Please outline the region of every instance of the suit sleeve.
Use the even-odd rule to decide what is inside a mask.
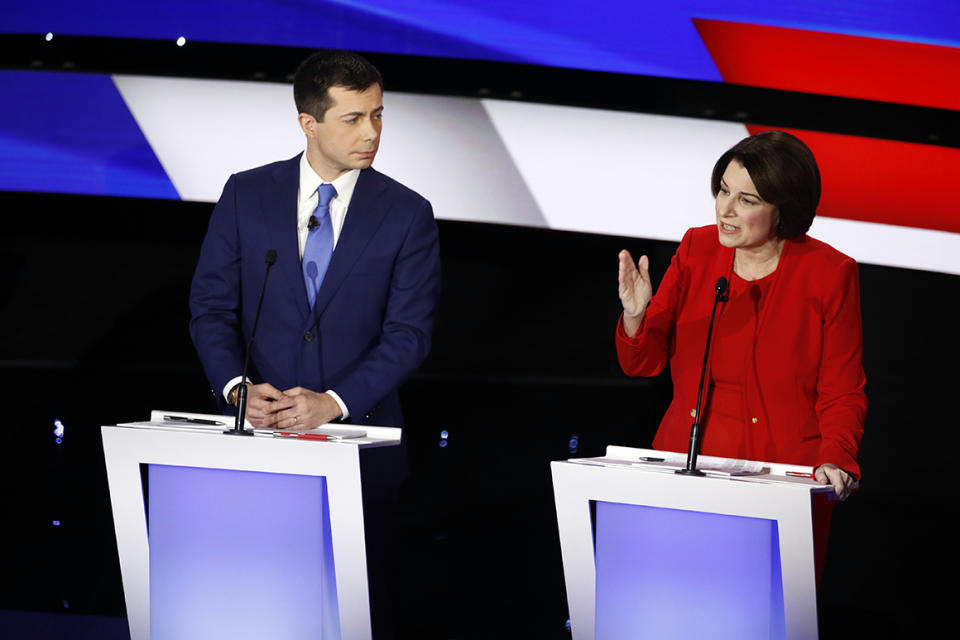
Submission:
[[[637,334],[632,339],[624,332],[622,312],[616,330],[616,344],[619,363],[624,372],[631,376],[654,376],[660,373],[667,363],[672,352],[674,328],[685,283],[686,262],[689,256],[692,239],[692,229],[684,236],[656,292],[650,301]]]
[[[860,470],[857,457],[862,436],[867,402],[864,392],[865,376],[862,367],[862,328],[858,272],[856,263],[848,257],[840,266],[834,280],[838,285],[825,297],[823,311],[823,336],[821,362],[817,388],[816,410],[820,425],[821,441],[817,465],[832,463],[859,478]]]
[[[434,314],[440,291],[440,263],[438,231],[430,203],[423,200],[418,211],[414,214],[394,263],[380,336],[377,343],[348,375],[332,387],[349,409],[351,416],[364,416],[386,396],[397,389],[404,381],[423,361],[430,351]]]
[[[229,380],[241,374],[243,366],[243,337],[240,319],[240,264],[239,237],[236,219],[236,177],[231,175],[212,214],[190,290],[190,334],[219,406],[223,405],[221,390]]]

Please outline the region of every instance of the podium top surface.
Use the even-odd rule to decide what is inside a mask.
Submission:
[[[710,477],[753,483],[791,485],[812,493],[832,493],[832,486],[819,484],[813,477],[813,468],[809,466],[744,460],[700,455],[696,467]],[[568,459],[554,464],[571,464],[633,470],[640,473],[672,473],[685,467],[687,454],[673,452],[611,445],[607,447],[606,455],[601,457]]]
[[[253,429],[255,438],[296,438],[301,434],[307,434],[305,440],[318,439],[314,436],[326,436],[330,438],[327,442],[317,442],[318,445],[343,445],[364,448],[399,445],[401,441],[402,429],[393,427],[344,425],[338,424],[326,424],[311,430],[299,431],[279,431],[272,429]],[[232,416],[175,411],[152,410],[149,420],[116,424],[116,428],[123,428],[194,433],[226,437],[222,432],[233,427],[235,420]],[[251,425],[247,421],[246,428],[251,429]]]

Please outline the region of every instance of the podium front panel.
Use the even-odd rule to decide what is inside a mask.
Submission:
[[[148,531],[150,562],[150,627],[152,640],[191,638],[340,638],[326,477],[151,464],[148,473]]]
[[[131,640],[172,637],[234,638],[293,637],[370,640],[371,632],[360,466],[360,449],[400,444],[400,429],[367,426],[368,437],[342,442],[320,442],[284,438],[223,436],[219,427],[174,427],[158,422],[166,412],[153,412],[151,422],[102,427],[101,431]],[[258,608],[264,616],[279,616],[275,609],[267,613],[267,603],[296,619],[287,622],[295,631],[284,637],[273,627],[269,633],[254,633],[252,623],[236,634],[222,631]],[[285,574],[293,561],[302,576],[310,575],[313,581],[308,597],[302,592],[266,593],[281,587],[262,584],[290,580],[264,563],[279,561]],[[206,615],[211,611],[220,611],[219,632],[171,632],[166,625],[180,622],[170,617]],[[206,583],[204,590],[190,587],[182,574],[204,568],[216,559],[234,580]],[[153,489],[169,483],[166,497],[142,492],[141,467],[146,464],[155,480]],[[245,510],[263,513],[259,522],[247,521],[247,533],[227,532]],[[192,554],[189,560],[159,559],[157,546]],[[260,495],[252,504],[236,499],[238,484],[249,483],[242,492]],[[178,588],[193,590],[191,601],[175,602],[169,599]],[[178,528],[160,531],[163,510],[174,517],[169,526]],[[310,526],[314,532],[272,530]],[[299,498],[281,505],[281,496],[297,494]],[[222,417],[199,414],[177,414],[214,420]],[[180,504],[193,503],[192,514],[179,510]],[[231,568],[234,553],[242,553],[244,559]],[[299,633],[300,629],[316,629],[319,623],[322,632]],[[153,588],[166,592],[167,596],[154,596]],[[148,508],[153,531],[148,532]],[[303,510],[295,518],[293,507]],[[233,594],[221,593],[232,586]]]
[[[742,519],[722,522],[760,521],[754,536],[760,563],[751,573],[768,588],[766,599],[756,595],[768,624],[756,623],[766,630],[756,634],[745,632],[738,637],[786,638],[790,640],[808,640],[817,638],[816,589],[812,527],[811,496],[818,488],[802,482],[776,482],[755,478],[693,477],[623,465],[607,464],[593,458],[584,463],[561,461],[551,462],[559,535],[573,640],[587,640],[625,637],[686,638],[692,635],[677,632],[677,626],[660,634],[644,633],[644,621],[623,620],[622,624],[606,618],[630,607],[625,603],[616,601],[618,594],[611,588],[600,564],[614,565],[625,561],[623,555],[597,556],[606,553],[605,526],[594,518],[613,516],[601,503],[627,506],[627,512],[648,515],[670,511]],[[631,578],[645,578],[641,567],[650,557],[639,556],[632,569],[610,578],[614,583]],[[674,554],[675,537],[661,535],[656,553]],[[661,593],[653,588],[650,612],[665,604]],[[722,637],[718,623],[708,628],[710,632],[691,636]],[[635,448],[632,456],[656,456],[660,452]],[[679,615],[705,617],[704,610],[695,608]],[[629,547],[609,550],[630,555]],[[688,562],[682,554],[669,562]],[[630,507],[660,511],[628,511]],[[774,576],[778,558],[780,581]],[[620,459],[626,456],[626,448],[619,448]],[[719,576],[716,590],[725,588]],[[613,605],[605,601],[608,596],[614,598]],[[712,550],[714,554],[731,552]],[[702,584],[691,588],[706,589]]]
[[[649,638],[685,638],[708,637],[717,640],[752,638],[785,639],[783,597],[777,522],[773,520],[600,501],[596,503],[596,638],[606,640]]]

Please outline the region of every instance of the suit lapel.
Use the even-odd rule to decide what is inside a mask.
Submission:
[[[299,182],[299,169],[300,155],[279,165],[273,174],[276,182],[261,194],[261,208],[271,247],[277,248],[278,258],[276,268],[279,272],[278,277],[290,290],[290,299],[295,301],[297,309],[301,317],[307,317],[309,313],[308,301],[300,264],[297,228],[297,217]]]
[[[360,173],[335,250],[317,297],[314,312],[317,317],[321,316],[381,224],[389,208],[382,200],[382,193],[386,187],[386,183],[378,172],[372,169],[365,169]]]

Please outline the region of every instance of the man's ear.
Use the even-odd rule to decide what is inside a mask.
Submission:
[[[303,132],[309,137],[314,137],[316,132],[316,120],[312,115],[305,113],[300,113],[298,116],[298,121]]]

